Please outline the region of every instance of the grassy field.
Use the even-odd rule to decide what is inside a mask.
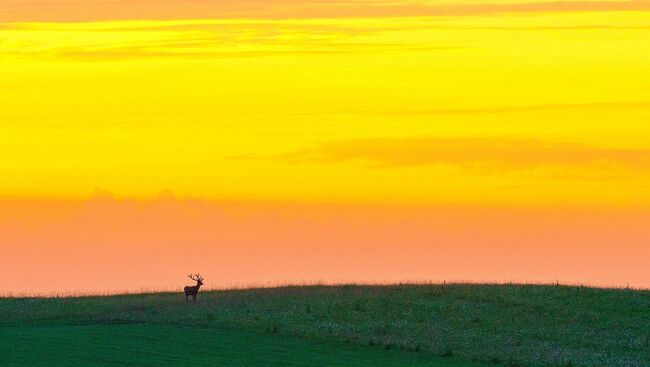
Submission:
[[[186,304],[181,293],[167,293],[102,297],[62,298],[0,298],[0,365],[156,365],[283,366],[562,366],[650,366],[650,292],[562,286],[460,285],[319,286],[220,291],[200,293],[198,304]]]
[[[325,341],[317,342],[299,338],[281,337],[260,333],[232,330],[219,330],[208,328],[147,324],[116,324],[108,325],[8,327],[0,331],[0,366],[98,366],[107,365],[178,366],[337,366],[345,367],[422,366],[458,367],[480,365],[447,360],[424,354],[414,354],[406,351],[392,350]]]

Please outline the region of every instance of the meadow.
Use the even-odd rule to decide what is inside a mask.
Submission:
[[[492,285],[448,284],[375,286],[357,285],[325,286],[298,286],[201,292],[197,304],[186,303],[181,292],[62,298],[0,298],[0,366],[110,365],[331,366],[558,366],[620,366],[633,367],[650,365],[650,291],[545,285]]]

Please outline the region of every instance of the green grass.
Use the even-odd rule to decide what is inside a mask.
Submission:
[[[184,353],[196,352],[207,365],[298,365],[349,366],[452,366],[621,366],[630,367],[650,365],[650,292],[562,286],[478,285],[397,285],[393,286],[319,286],[201,292],[198,304],[186,304],[181,293],[167,293],[105,297],[0,299],[0,365],[8,365],[3,359],[20,357],[27,347],[30,357],[47,365],[67,365],[75,354],[64,351],[71,347],[90,364],[121,362],[144,365],[178,365]]]
[[[346,367],[383,366],[422,366],[461,367],[470,365],[442,360],[403,351],[329,342],[317,342],[296,338],[287,338],[264,334],[230,330],[219,330],[191,327],[148,324],[120,324],[114,325],[11,327],[0,329],[0,358],[2,366],[80,366],[124,365],[163,366],[336,366]]]

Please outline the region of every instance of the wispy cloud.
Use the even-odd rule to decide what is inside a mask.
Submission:
[[[513,106],[501,106],[489,107],[467,108],[440,108],[412,110],[396,110],[383,112],[380,114],[387,115],[401,116],[408,115],[414,116],[421,115],[464,115],[493,114],[527,112],[561,111],[570,110],[595,110],[617,108],[641,108],[645,109],[650,108],[650,101],[641,101],[637,102],[624,102],[596,103],[592,102],[588,103],[570,103],[544,104]]]
[[[562,111],[599,111],[614,110],[618,111],[627,110],[646,110],[650,109],[650,101],[636,101],[632,102],[602,102],[538,104],[513,106],[464,107],[450,108],[406,109],[385,109],[363,110],[349,109],[314,111],[294,112],[289,115],[303,117],[330,115],[348,115],[371,116],[398,117],[422,117],[445,116],[501,115],[509,115],[521,113],[540,113]]]
[[[324,142],[314,146],[272,156],[244,155],[231,158],[245,160],[268,159],[293,164],[357,162],[366,163],[375,168],[388,168],[436,165],[450,165],[465,168],[502,171],[528,169],[542,167],[570,167],[591,166],[616,167],[625,169],[650,170],[650,149],[630,149],[601,147],[578,144],[548,142],[532,139],[465,137],[454,138],[432,137],[405,137],[403,138],[382,138],[350,139]]]
[[[422,1],[358,1],[342,2],[326,0],[273,0],[260,4],[252,1],[232,2],[223,0],[211,1],[191,1],[180,4],[173,0],[162,1],[154,7],[146,0],[136,0],[120,7],[118,13],[99,11],[106,2],[99,2],[83,16],[83,7],[92,2],[76,3],[67,11],[68,0],[49,0],[34,2],[27,0],[0,2],[0,57],[27,58],[37,60],[111,61],[144,58],[184,58],[188,59],[211,58],[241,58],[295,55],[319,55],[388,52],[431,52],[466,49],[484,49],[494,46],[484,38],[475,36],[478,31],[573,31],[602,30],[612,32],[631,30],[642,31],[650,29],[650,24],[638,19],[628,22],[606,18],[606,13],[582,23],[566,22],[560,19],[529,24],[528,17],[520,17],[517,21],[499,22],[497,17],[487,22],[470,18],[460,22],[457,17],[473,15],[520,14],[535,12],[650,10],[650,1],[617,1],[527,2],[472,4],[445,4]],[[166,7],[179,9],[165,17],[156,12]],[[16,16],[25,4],[33,4],[24,17]],[[48,19],[58,13],[64,18]],[[67,19],[70,14],[80,18]],[[424,114],[428,111],[411,111]]]
[[[357,25],[325,21],[316,23],[293,21],[246,21],[192,20],[188,21],[131,21],[84,23],[18,23],[6,24],[6,29],[0,29],[0,45],[0,56],[44,60],[123,60],[145,58],[184,58],[188,59],[207,58],[241,58],[298,55],[302,56],[377,52],[443,51],[462,49],[463,45],[450,45],[444,42],[390,41],[373,36],[394,29],[422,26],[408,24],[379,22]]]

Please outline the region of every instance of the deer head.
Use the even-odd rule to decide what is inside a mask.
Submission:
[[[189,274],[188,277],[193,280],[197,282],[197,286],[199,286],[203,285],[203,279],[204,279],[201,275],[197,273],[198,274]]]

